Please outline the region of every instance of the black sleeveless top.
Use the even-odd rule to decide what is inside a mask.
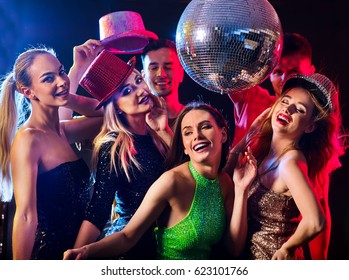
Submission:
[[[64,251],[73,247],[77,235],[85,214],[85,209],[90,197],[90,190],[89,186],[90,172],[86,164],[82,158],[75,161],[63,163],[51,170],[38,175],[37,182],[37,202],[38,224],[32,256],[33,259],[62,259]]]

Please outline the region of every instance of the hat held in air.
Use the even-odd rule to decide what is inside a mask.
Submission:
[[[141,15],[139,13],[131,11],[119,11],[111,13],[105,15],[99,19],[99,30],[101,42],[105,49],[117,54],[132,54],[141,53],[144,48],[149,42],[150,39],[158,39],[158,36],[154,33],[145,29]]]

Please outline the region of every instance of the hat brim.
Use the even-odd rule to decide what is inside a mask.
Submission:
[[[288,89],[296,87],[300,87],[305,89],[313,94],[324,108],[328,106],[330,110],[332,109],[332,105],[330,99],[329,101],[325,95],[324,95],[323,91],[315,80],[314,81],[310,81],[304,78],[295,76],[287,80],[284,85],[282,90],[282,94],[284,94]]]
[[[104,48],[109,51],[115,54],[137,54],[142,52],[149,42],[150,39],[158,39],[158,36],[154,33],[150,31],[144,30],[134,31],[126,32],[104,38],[101,42]]]
[[[130,64],[130,67],[123,79],[121,81],[102,99],[100,101],[97,105],[95,109],[97,110],[101,108],[114,94],[132,73],[136,65],[136,59],[137,58],[133,57],[129,60],[128,64]]]

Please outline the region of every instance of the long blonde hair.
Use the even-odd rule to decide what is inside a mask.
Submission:
[[[20,94],[19,89],[23,86],[30,88],[32,81],[27,69],[32,65],[34,60],[38,55],[47,54],[56,55],[53,49],[43,48],[35,48],[27,50],[18,56],[13,67],[13,71],[8,74],[3,80],[1,84],[0,119],[0,199],[3,201],[10,201],[12,198],[13,192],[10,161],[10,151],[15,134],[19,126],[23,123],[30,113],[30,103],[23,94]]]
[[[134,146],[134,137],[128,128],[128,124],[124,115],[119,113],[113,102],[115,101],[110,101],[104,108],[104,121],[100,132],[96,137],[94,141],[94,146],[92,158],[94,172],[96,170],[98,159],[98,155],[102,145],[110,141],[114,142],[111,148],[110,155],[111,153],[110,172],[114,170],[118,176],[117,168],[118,164],[124,172],[129,182],[130,180],[130,172],[133,164],[137,169],[142,170],[142,167],[136,159],[135,156],[137,152]],[[156,146],[162,155],[165,157],[168,147],[164,141],[148,126],[148,130]]]

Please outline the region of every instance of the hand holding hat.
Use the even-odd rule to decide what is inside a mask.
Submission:
[[[85,71],[92,62],[97,56],[100,51],[102,51],[103,47],[100,41],[98,40],[92,39],[88,39],[84,44],[77,46],[75,46],[73,50],[74,62],[74,66],[78,67],[80,71],[85,72]]]

